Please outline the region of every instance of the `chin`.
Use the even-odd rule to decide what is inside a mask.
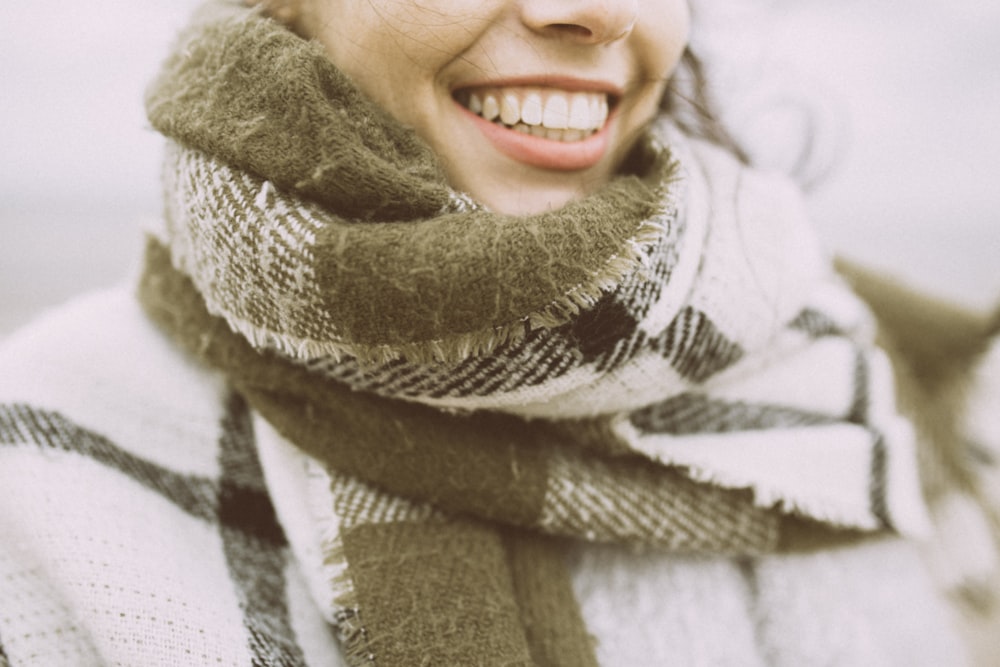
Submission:
[[[525,188],[510,187],[501,192],[490,192],[477,195],[473,192],[473,197],[493,211],[508,215],[519,215],[523,216],[543,213],[561,208],[572,202],[583,198],[591,193],[579,189],[563,190],[543,190],[526,186]]]
[[[529,215],[541,213],[561,207],[573,200],[573,196],[563,192],[555,191],[540,191],[535,188],[512,185],[501,190],[491,189],[485,192],[473,193],[473,197],[493,211],[508,215]]]
[[[558,209],[588,196],[600,188],[608,179],[603,173],[583,172],[568,173],[534,169],[527,169],[531,173],[525,174],[526,168],[519,166],[517,177],[507,173],[492,173],[488,177],[482,172],[474,172],[477,177],[472,182],[460,176],[451,180],[453,184],[492,211],[508,215],[534,215]]]

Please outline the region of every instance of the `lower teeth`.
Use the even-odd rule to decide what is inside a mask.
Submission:
[[[592,135],[597,130],[552,129],[539,125],[528,125],[524,123],[518,123],[512,126],[504,124],[499,119],[492,121],[496,124],[511,130],[521,133],[556,141],[569,142],[579,141]]]

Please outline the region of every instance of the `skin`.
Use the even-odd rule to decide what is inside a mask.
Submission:
[[[656,113],[666,82],[680,60],[688,36],[689,18],[686,0],[269,0],[270,14],[323,45],[333,62],[389,113],[413,128],[436,151],[453,186],[468,193],[496,211],[512,214],[529,214],[560,207],[594,191],[609,181],[641,130]],[[560,141],[517,134],[510,128],[485,121],[467,109],[470,92],[503,94],[507,91],[521,97],[532,91],[547,98],[584,91],[610,101],[612,111],[606,122],[587,141]]]

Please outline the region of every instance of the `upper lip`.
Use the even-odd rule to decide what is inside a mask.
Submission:
[[[463,83],[453,86],[452,91],[482,88],[525,87],[540,87],[564,90],[570,92],[604,92],[613,99],[621,97],[623,93],[622,87],[604,80],[583,78],[561,75],[528,75],[491,79],[486,79]]]

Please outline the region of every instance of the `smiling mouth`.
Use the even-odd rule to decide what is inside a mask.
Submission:
[[[464,89],[456,91],[453,96],[456,101],[470,112],[490,122],[520,133],[560,142],[577,142],[588,138],[603,127],[616,101],[605,92],[569,92],[556,89],[533,87],[484,87],[475,89]]]

